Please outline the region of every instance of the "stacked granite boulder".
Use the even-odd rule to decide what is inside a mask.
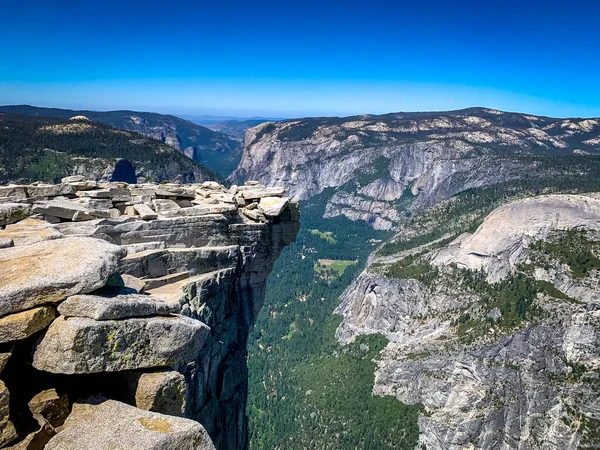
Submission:
[[[11,364],[11,351],[17,346],[30,345],[33,351],[32,364],[35,369],[56,374],[79,374],[166,367],[180,361],[192,361],[200,350],[209,332],[208,327],[201,322],[177,314],[178,308],[150,296],[130,295],[103,296],[87,294],[105,286],[111,275],[118,272],[119,261],[127,253],[120,247],[101,240],[87,237],[66,237],[61,239],[41,240],[32,244],[18,245],[0,251],[0,336],[3,366]],[[43,413],[38,420],[39,428],[26,435],[14,448],[41,448],[55,435],[60,436],[60,428],[68,415],[68,403],[63,395],[62,421],[46,424]],[[0,446],[12,443],[18,436],[10,417],[9,404],[9,392],[4,382],[0,382],[0,406],[2,414],[0,421]],[[101,446],[61,446],[51,448],[110,448]],[[120,419],[118,414],[111,418],[117,423]],[[28,340],[35,335],[39,336],[38,340]],[[162,419],[168,423],[171,419],[166,416]],[[29,424],[23,424],[22,429],[27,429]],[[198,424],[193,423],[188,425],[197,428]],[[34,407],[29,408],[35,417]],[[167,448],[163,447],[137,447],[142,448]]]
[[[204,449],[215,448],[205,429],[198,422],[177,416],[206,420],[209,433],[221,428],[219,407],[217,371],[246,356],[215,352],[214,346],[236,348],[246,328],[231,336],[219,335],[221,328],[248,327],[257,305],[241,306],[234,303],[263,295],[266,276],[281,248],[295,237],[297,222],[284,188],[267,188],[255,182],[227,188],[212,181],[197,185],[102,183],[69,176],[56,185],[0,186],[0,448],[31,449],[185,448]],[[118,394],[111,400],[98,396],[117,391],[89,388],[100,379],[100,385],[118,385]],[[225,308],[250,308],[248,314],[234,323]],[[84,383],[87,397],[79,397],[75,384]],[[26,386],[20,381],[23,376],[31,377]]]
[[[195,185],[163,184],[142,184],[130,185],[120,182],[107,182],[85,181],[83,177],[74,176],[63,179],[61,184],[53,185],[37,184],[0,186],[0,227],[17,222],[32,214],[50,223],[58,223],[67,221],[80,222],[104,218],[137,217],[147,220],[157,219],[158,215],[162,217],[193,216],[239,212],[245,217],[253,221],[267,222],[269,217],[279,216],[288,203],[288,199],[283,197],[286,188],[268,188],[251,181],[243,186],[233,186],[227,188],[214,181],[210,181]]]

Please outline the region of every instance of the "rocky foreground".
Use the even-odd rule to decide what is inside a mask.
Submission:
[[[281,249],[295,237],[298,225],[296,206],[285,197],[285,188],[266,188],[255,181],[228,189],[212,181],[197,185],[102,183],[72,176],[55,185],[36,184],[0,186],[0,448],[25,449],[175,449],[246,448],[247,442],[245,407],[247,386],[246,349],[247,334],[263,301],[266,278]]]

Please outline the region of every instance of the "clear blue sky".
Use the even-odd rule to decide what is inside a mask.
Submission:
[[[131,108],[183,114],[216,114],[286,116],[367,113],[416,110],[443,110],[475,105],[557,116],[600,116],[600,0],[491,0],[333,1],[323,0],[233,1],[41,0],[1,0],[0,5],[0,104],[25,103],[46,106],[100,109]]]

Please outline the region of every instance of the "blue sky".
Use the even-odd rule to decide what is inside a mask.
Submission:
[[[265,0],[161,1],[3,0],[0,5],[0,103],[98,109],[130,108],[180,114],[255,115],[283,117],[421,110],[446,110],[476,105],[556,116],[600,116],[600,1],[466,0],[391,1]]]

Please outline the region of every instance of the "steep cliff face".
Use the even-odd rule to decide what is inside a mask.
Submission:
[[[477,108],[464,110],[444,113],[400,113],[381,116],[359,116],[344,118],[317,118],[275,123],[264,123],[247,131],[244,153],[238,169],[231,175],[230,180],[257,179],[267,185],[286,184],[294,198],[307,199],[329,188],[339,189],[328,202],[326,216],[331,217],[343,214],[353,220],[365,220],[380,229],[396,228],[402,220],[395,211],[411,198],[411,209],[424,208],[466,189],[499,183],[528,176],[542,176],[546,169],[540,159],[541,155],[597,154],[600,150],[598,138],[600,128],[598,119],[556,119]],[[538,155],[534,159],[523,155]]]
[[[597,398],[598,369],[598,294],[596,288],[600,266],[598,250],[600,203],[598,194],[541,196],[511,203],[494,210],[474,233],[464,235],[442,247],[389,258],[373,257],[370,266],[343,294],[337,312],[345,317],[337,331],[337,337],[347,342],[364,333],[383,333],[390,341],[378,364],[374,395],[393,395],[406,404],[422,403],[428,412],[419,419],[421,447],[429,449],[528,449],[532,448],[567,449],[595,447],[600,423]]]
[[[366,222],[374,228],[397,232],[370,256],[367,269],[345,290],[336,313],[344,317],[335,335],[346,344],[365,334],[382,334],[390,341],[378,360],[373,394],[392,395],[405,404],[425,406],[419,420],[419,447],[430,449],[475,449],[592,448],[598,443],[599,418],[597,400],[597,283],[600,264],[598,242],[598,194],[597,176],[600,128],[598,119],[555,119],[476,108],[445,113],[407,113],[346,118],[322,118],[262,124],[247,131],[245,155],[231,180],[258,179],[266,185],[284,183],[290,186],[290,195],[321,207],[324,218],[345,217]],[[317,233],[330,233],[342,224],[320,220]]]
[[[174,448],[225,449],[248,447],[245,410],[247,391],[246,340],[264,297],[266,278],[282,248],[295,238],[298,223],[296,206],[283,197],[284,189],[269,189],[257,184],[226,189],[213,181],[198,185],[99,183],[76,178],[65,179],[61,185],[12,186],[0,188],[0,225],[0,302],[1,398],[0,446],[46,444],[50,448]]]

